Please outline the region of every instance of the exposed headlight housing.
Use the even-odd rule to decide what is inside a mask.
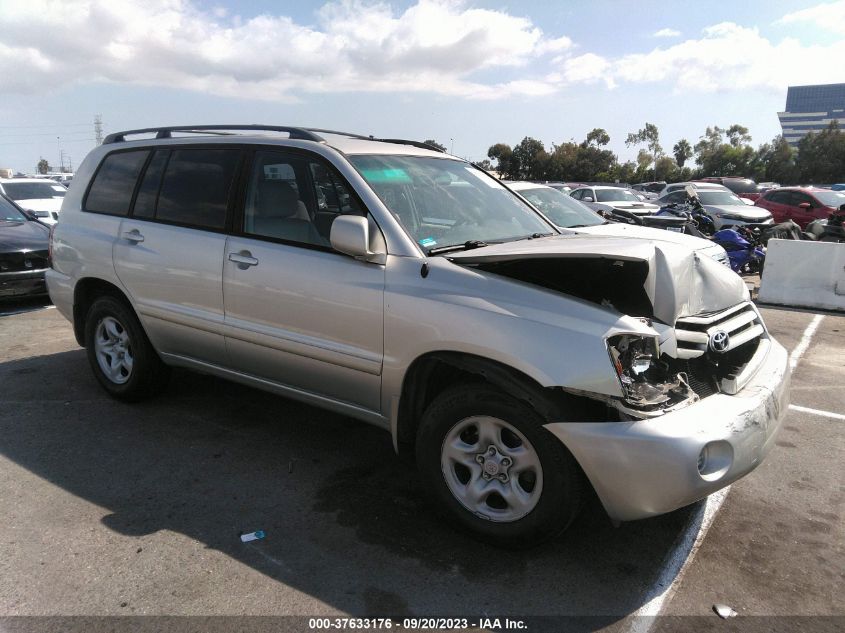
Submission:
[[[645,336],[638,334],[623,334],[609,337],[606,341],[610,358],[619,379],[625,403],[633,408],[646,411],[658,408],[666,408],[687,400],[694,401],[699,398],[689,386],[687,377],[683,372],[670,376],[668,364],[660,360],[659,342],[657,337]]]

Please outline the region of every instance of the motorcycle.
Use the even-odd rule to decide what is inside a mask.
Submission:
[[[845,242],[845,205],[841,205],[838,211],[834,211],[826,220],[822,219],[815,220],[807,225],[806,232],[806,237],[815,241],[832,242]]]
[[[674,216],[685,220],[683,232],[698,237],[710,237],[715,231],[715,225],[712,219],[706,214],[697,197],[689,197],[685,203],[672,203],[661,207],[653,217],[669,217]]]
[[[762,232],[746,226],[735,226],[737,227],[723,229],[713,234],[712,240],[724,248],[727,252],[732,270],[741,275],[762,274],[765,258],[765,250],[761,243]]]

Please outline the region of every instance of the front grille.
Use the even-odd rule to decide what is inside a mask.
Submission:
[[[745,351],[751,347],[752,354],[765,330],[760,318],[751,303],[746,302],[717,313],[680,318],[675,325],[678,359],[696,359],[710,352],[719,357],[743,347]],[[710,348],[710,342],[713,335],[720,331],[727,333],[728,339],[726,347],[714,353]]]
[[[41,251],[0,253],[0,273],[13,272],[25,272],[49,268],[47,250]]]

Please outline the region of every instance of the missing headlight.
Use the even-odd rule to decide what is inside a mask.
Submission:
[[[607,343],[609,354],[621,384],[624,401],[633,407],[645,410],[670,407],[687,400],[695,402],[699,398],[689,386],[687,376],[682,372],[670,376],[668,364],[659,359],[659,347],[657,338],[631,334],[624,334],[608,338]]]

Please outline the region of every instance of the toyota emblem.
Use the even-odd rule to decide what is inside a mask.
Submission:
[[[729,334],[723,330],[717,330],[711,334],[709,341],[709,347],[714,352],[723,353],[728,350],[729,342]]]

